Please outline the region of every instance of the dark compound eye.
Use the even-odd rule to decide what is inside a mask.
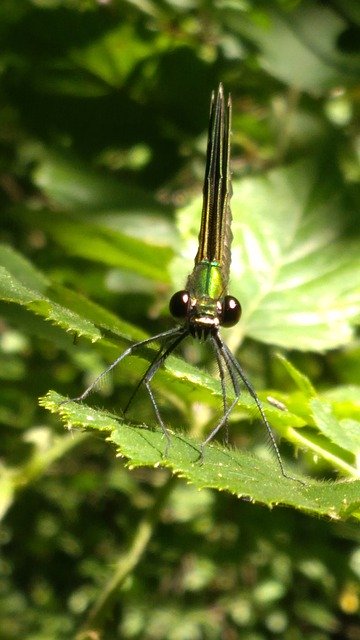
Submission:
[[[190,305],[190,297],[189,292],[185,290],[182,290],[175,293],[171,298],[169,304],[169,308],[171,315],[175,318],[179,319],[183,319],[187,317]]]
[[[241,306],[238,300],[234,296],[226,295],[223,301],[221,324],[225,327],[231,327],[235,325],[239,321],[241,314]]]

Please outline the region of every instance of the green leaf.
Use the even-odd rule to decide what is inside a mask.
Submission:
[[[144,221],[142,227],[143,235],[149,236],[144,240],[133,237],[119,230],[111,228],[111,222],[107,220],[89,221],[81,221],[81,215],[72,215],[62,212],[53,213],[46,210],[35,212],[22,208],[18,208],[13,211],[13,217],[21,218],[23,224],[36,225],[63,248],[64,253],[75,256],[100,264],[128,271],[141,277],[149,286],[149,280],[167,283],[169,279],[167,266],[174,252],[168,247],[158,243],[155,239],[150,237],[151,233],[146,233]],[[148,224],[153,230],[156,220],[149,218]]]
[[[115,210],[132,213],[139,212],[149,212],[163,213],[167,211],[166,207],[161,205],[146,191],[138,186],[130,186],[109,174],[102,174],[70,154],[63,154],[52,152],[48,152],[39,158],[33,176],[36,186],[43,191],[50,200],[60,207],[79,211],[94,212]]]
[[[66,330],[73,332],[79,336],[83,335],[94,341],[100,337],[100,333],[92,323],[73,312],[53,302],[45,296],[43,296],[36,291],[26,287],[10,273],[2,267],[0,267],[0,298],[5,301],[15,303],[26,306],[26,308],[43,317]]]
[[[323,396],[326,401],[331,403],[335,411],[337,416],[345,417],[347,418],[356,416],[359,421],[360,419],[360,387],[356,385],[346,385],[332,388],[324,392]]]
[[[58,285],[52,285],[48,279],[27,260],[22,256],[6,245],[0,245],[0,299],[6,302],[15,303],[25,307],[29,311],[41,316],[67,331],[87,338],[93,342],[99,339],[101,335],[98,326],[115,335],[120,335],[124,338],[134,340],[143,338],[144,334],[127,323],[120,320],[114,315],[88,300],[79,294]],[[27,318],[22,318],[26,325]]]
[[[50,392],[39,401],[45,408],[59,415],[68,428],[75,427],[95,429],[109,433],[109,440],[115,444],[120,455],[127,457],[129,467],[147,466],[158,467],[163,465],[201,489],[206,487],[229,492],[243,498],[271,506],[282,504],[313,514],[324,515],[335,519],[346,518],[351,515],[360,517],[360,480],[349,482],[318,482],[311,480],[304,486],[297,482],[283,477],[275,465],[268,461],[263,461],[244,451],[226,449],[216,444],[207,445],[203,464],[199,464],[199,446],[197,442],[185,435],[171,434],[171,444],[166,453],[166,443],[162,433],[144,428],[130,426],[111,415],[70,401],[54,392]]]
[[[360,452],[360,422],[353,419],[345,419],[339,420],[334,414],[331,405],[316,398],[313,398],[310,403],[312,409],[315,422],[320,431],[332,442],[342,448],[358,456]]]
[[[45,293],[46,289],[49,285],[49,282],[46,276],[24,257],[7,245],[1,243],[0,248],[0,264],[11,273],[13,277],[20,281],[23,285],[40,293]]]
[[[353,335],[353,325],[360,316],[360,240],[345,237],[344,220],[344,204],[337,195],[340,185],[324,182],[321,167],[302,162],[288,168],[275,170],[263,176],[246,178],[234,182],[231,204],[233,219],[232,261],[230,275],[230,292],[240,300],[243,310],[242,320],[230,333],[232,346],[238,345],[244,336],[289,349],[321,351],[347,344]],[[196,243],[201,203],[198,199],[179,213],[178,227],[182,237],[182,255],[174,260],[172,272],[178,286],[182,286],[196,251]]]
[[[71,56],[72,60],[92,74],[98,77],[110,86],[115,87],[121,86],[126,78],[139,62],[154,54],[154,44],[151,40],[147,41],[137,37],[137,33],[133,25],[128,22],[124,22],[113,29],[108,31],[98,39],[85,47],[73,49]]]
[[[150,279],[166,282],[169,280],[166,269],[166,265],[171,255],[171,251],[166,248],[143,242],[117,231],[113,231],[97,224],[73,221],[61,216],[52,220],[51,229],[48,221],[49,232],[54,238],[69,254],[111,266],[126,269]]]
[[[300,391],[288,394],[282,398],[286,406],[293,414],[303,417],[305,423],[309,428],[302,430],[291,430],[292,443],[297,442],[299,446],[313,452],[316,456],[325,459],[336,468],[355,477],[359,477],[358,458],[359,451],[360,423],[355,417],[360,417],[360,387],[338,387],[318,394],[308,378],[303,374],[283,356],[278,356]],[[351,452],[353,464],[349,464],[349,455],[343,452]]]
[[[300,372],[297,368],[282,355],[277,353],[277,357],[282,363],[299,389],[303,393],[306,398],[311,398],[316,395],[316,392],[308,377]]]
[[[233,28],[256,44],[259,50],[259,61],[264,70],[289,85],[318,95],[338,85],[343,86],[345,79],[352,80],[358,76],[360,71],[360,58],[358,54],[342,52],[338,44],[338,39],[347,27],[347,22],[338,11],[332,11],[331,7],[303,0],[294,11],[282,11],[272,3],[260,3],[260,9],[263,13],[253,14],[252,19],[237,10],[229,12],[229,22]]]
[[[50,154],[40,161],[34,177],[37,185],[47,196],[55,206],[64,208],[68,211],[56,211],[15,208],[12,215],[34,227],[34,223],[71,255],[132,272],[145,278],[166,283],[170,281],[166,268],[173,253],[171,245],[175,244],[173,225],[169,219],[169,208],[159,204],[149,193],[141,189],[127,186],[108,174],[102,175],[70,155]]]

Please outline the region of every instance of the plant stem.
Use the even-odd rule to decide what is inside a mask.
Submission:
[[[110,611],[113,603],[121,586],[140,561],[145,551],[157,525],[161,511],[176,481],[176,476],[170,476],[165,482],[159,490],[152,505],[144,516],[140,521],[136,530],[129,548],[126,553],[119,558],[114,573],[92,607],[82,628],[77,636],[77,640],[98,640],[101,636],[103,623]]]

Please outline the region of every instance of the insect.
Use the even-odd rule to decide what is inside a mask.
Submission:
[[[102,378],[118,365],[123,359],[132,354],[138,349],[152,342],[160,341],[162,345],[134,390],[124,410],[125,413],[142,383],[146,387],[158,422],[167,441],[167,449],[170,444],[170,435],[162,418],[151,385],[151,381],[168,356],[189,336],[198,339],[208,341],[213,349],[218,366],[223,402],[223,412],[220,420],[201,444],[200,455],[203,459],[204,448],[227,422],[229,416],[239,400],[242,384],[255,402],[260,417],[266,428],[283,476],[290,477],[286,473],[275,438],[260,401],[253,387],[247,378],[241,366],[220,335],[220,326],[232,327],[239,321],[241,314],[241,307],[238,300],[227,293],[231,256],[231,244],[232,238],[230,201],[232,193],[230,162],[231,97],[225,100],[222,83],[220,84],[217,93],[213,93],[211,98],[209,127],[199,243],[193,270],[188,277],[185,289],[177,292],[170,298],[169,309],[171,314],[180,323],[176,327],[135,343],[127,349],[111,364],[93,382],[75,401],[81,401],[86,398]],[[226,389],[226,378],[228,374],[234,393],[234,399],[228,404]]]

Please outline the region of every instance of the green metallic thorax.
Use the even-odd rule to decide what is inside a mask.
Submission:
[[[223,272],[218,262],[204,260],[195,265],[194,269],[188,279],[187,286],[191,298],[209,303],[214,302],[216,305],[216,301],[222,298],[226,293],[226,284],[223,276]]]

